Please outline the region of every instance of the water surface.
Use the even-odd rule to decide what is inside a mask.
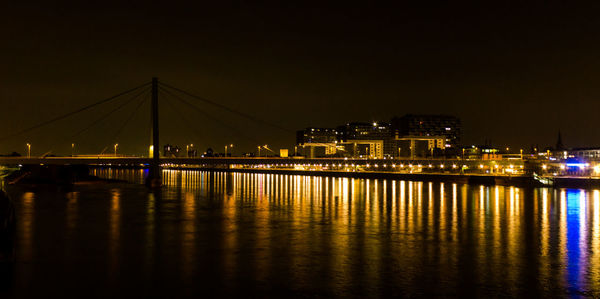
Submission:
[[[17,257],[10,285],[13,296],[52,296],[56,295],[141,297],[206,296],[294,296],[309,297],[456,296],[505,297],[546,296],[600,296],[600,190],[588,190],[504,187],[403,181],[190,171],[164,171],[164,188],[152,193],[142,185],[144,171],[103,169],[95,173],[105,177],[125,179],[132,182],[77,186],[72,189],[8,187],[16,203],[18,220]]]

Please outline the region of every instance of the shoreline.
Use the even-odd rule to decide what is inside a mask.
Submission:
[[[255,173],[293,175],[335,177],[342,177],[364,179],[391,179],[430,182],[442,182],[494,186],[495,185],[525,187],[571,188],[580,188],[585,189],[600,188],[600,179],[585,177],[580,178],[574,177],[553,177],[554,185],[544,185],[537,181],[532,176],[526,175],[504,176],[491,175],[469,174],[457,174],[449,173],[445,174],[427,173],[411,173],[363,171],[359,172],[333,171],[317,171],[285,169],[243,168],[219,168],[213,167],[207,168],[203,168],[187,166],[169,166],[162,169],[181,170],[212,171],[219,172]],[[110,166],[92,165],[89,167],[98,168],[141,169],[146,167],[138,166]]]

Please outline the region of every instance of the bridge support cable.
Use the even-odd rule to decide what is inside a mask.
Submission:
[[[169,93],[168,95],[163,88],[159,87],[159,94],[163,95],[162,99],[165,99],[168,107],[172,110],[178,120],[183,127],[183,128],[192,130],[195,136],[198,140],[202,140],[206,138],[204,138],[202,133],[197,130],[195,125],[180,111],[172,101],[172,97]]]
[[[140,92],[135,94],[125,102],[108,112],[103,115],[99,118],[94,121],[86,127],[77,132],[69,138],[65,137],[66,138],[61,138],[59,142],[52,145],[51,149],[55,148],[57,144],[61,144],[70,143],[74,141],[83,133],[87,131],[107,118],[112,115],[125,106],[149,91],[149,87]]]
[[[276,124],[271,123],[257,118],[250,115],[223,105],[216,102],[193,94],[181,89],[172,86],[164,83],[160,83],[161,86],[165,87],[190,97],[220,108],[229,112],[245,118],[259,124],[268,126],[288,133],[292,132],[292,131]]]
[[[140,109],[142,105],[148,101],[148,98],[145,97],[146,93],[148,93],[149,89],[144,93],[144,95],[135,108],[129,116],[125,121],[119,128],[115,134],[112,139],[114,142],[118,138],[120,134],[127,125],[135,116]]]
[[[253,142],[258,142],[258,140],[244,134],[238,129],[222,121],[216,117],[212,116],[211,114],[204,111],[199,107],[187,101],[173,93],[168,90],[161,87],[160,90],[178,101],[188,106],[199,113],[208,118],[226,127],[235,133],[239,136],[244,138]]]
[[[134,101],[138,98],[143,94],[147,93],[149,91],[149,87],[136,94],[129,99],[118,106],[109,111],[91,123],[91,124],[84,128],[79,131],[74,135],[70,138],[76,138],[80,135],[93,127],[118,111],[129,104]]]
[[[23,134],[47,125],[56,122],[74,115],[81,112],[85,111],[102,104],[110,102],[120,97],[140,89],[150,84],[151,83],[145,83],[143,84],[128,90],[122,92],[105,99],[99,101],[70,112],[53,118],[42,122],[22,130],[15,133],[0,137],[0,142]]]

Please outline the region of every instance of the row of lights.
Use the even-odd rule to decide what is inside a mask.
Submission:
[[[297,166],[310,167],[323,167],[324,164],[318,164],[277,164],[276,165],[270,164],[260,164],[255,166],[260,167],[264,167],[281,166],[288,167],[292,166],[297,167]],[[351,166],[351,167],[360,166],[353,164],[348,165],[347,163],[342,166],[346,167]],[[336,164],[325,164],[324,166],[327,167],[331,166],[335,168]],[[445,168],[445,164],[440,164],[438,167],[442,169]],[[451,168],[456,168],[459,166],[453,163]],[[486,166],[480,163],[479,168],[482,169]],[[416,167],[421,168],[424,166],[421,164],[417,164]],[[373,167],[377,168],[380,166],[377,164],[372,164]],[[431,168],[435,167],[431,164],[428,164],[427,167]],[[409,164],[408,167],[411,168],[415,167],[415,165]],[[404,169],[404,164],[400,164],[399,167]],[[515,168],[512,164],[508,166],[511,169]],[[371,167],[371,164],[366,164],[365,167]],[[394,168],[396,167],[396,164],[392,164],[391,167]],[[342,167],[341,163],[336,165],[339,167]],[[467,165],[462,165],[463,169],[467,167]],[[383,164],[382,167],[387,167],[387,164]],[[499,165],[495,165],[495,168],[499,168]],[[520,168],[524,168],[521,165]]]
[[[30,143],[26,143],[27,151],[28,152],[27,157],[30,158],[31,158],[31,145]],[[114,147],[114,154],[116,157],[117,153],[117,149],[119,145],[117,142],[113,147]],[[71,146],[72,149],[71,154],[74,155],[74,153],[75,143],[72,143]]]

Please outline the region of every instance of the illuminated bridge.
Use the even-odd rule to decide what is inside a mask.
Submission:
[[[161,166],[173,167],[177,166],[200,167],[247,168],[292,168],[298,170],[334,170],[357,171],[383,171],[400,172],[405,171],[412,172],[465,173],[498,174],[496,175],[509,174],[513,175],[524,172],[524,161],[493,161],[446,159],[422,159],[416,160],[400,159],[359,159],[337,158],[288,158],[266,157],[213,157],[191,158],[168,158],[162,157],[160,161]],[[149,166],[154,160],[150,158],[126,157],[48,157],[42,158],[0,157],[0,165],[14,166],[21,165],[85,165],[108,166]]]
[[[148,181],[155,185],[160,185],[162,168],[218,169],[222,170],[276,172],[329,175],[374,175],[428,177],[432,176],[447,177],[470,176],[503,178],[510,177],[532,177],[533,173],[542,169],[550,175],[559,165],[544,165],[537,161],[525,161],[521,159],[491,160],[449,159],[375,159],[353,158],[304,158],[298,157],[288,158],[266,157],[161,157],[160,153],[161,145],[159,139],[159,92],[168,99],[175,100],[189,109],[203,114],[206,118],[227,126],[214,116],[201,109],[194,101],[206,103],[255,123],[285,131],[293,132],[276,125],[172,86],[160,82],[154,77],[152,81],[83,107],[0,138],[0,142],[19,136],[24,136],[33,131],[69,118],[75,115],[101,105],[113,104],[108,112],[93,119],[89,125],[77,129],[76,136],[84,133],[127,105],[135,107],[134,111],[117,130],[114,140],[148,99],[145,95],[150,94],[150,106],[152,146],[150,152],[150,158],[117,156],[117,144],[114,145],[114,155],[105,154],[106,148],[98,155],[59,157],[50,156],[40,157],[31,156],[31,147],[27,143],[28,151],[26,157],[0,157],[0,165],[9,166],[45,166],[84,165],[95,167],[141,167],[148,168]],[[193,131],[194,124],[186,126]],[[126,101],[121,100],[126,96],[130,96]]]
[[[160,158],[160,167],[164,169],[184,169],[266,173],[283,174],[293,174],[327,176],[341,176],[357,178],[381,178],[404,179],[427,181],[444,181],[465,183],[526,185],[531,183],[531,177],[526,175],[523,163],[510,164],[500,161],[450,160],[416,160],[321,158],[319,159],[258,157],[254,158],[230,157],[220,157],[206,158]],[[91,158],[50,157],[46,158],[0,158],[0,165],[25,166],[61,167],[65,165],[86,165],[93,168],[150,168],[153,160],[149,158],[119,157],[101,157]]]

